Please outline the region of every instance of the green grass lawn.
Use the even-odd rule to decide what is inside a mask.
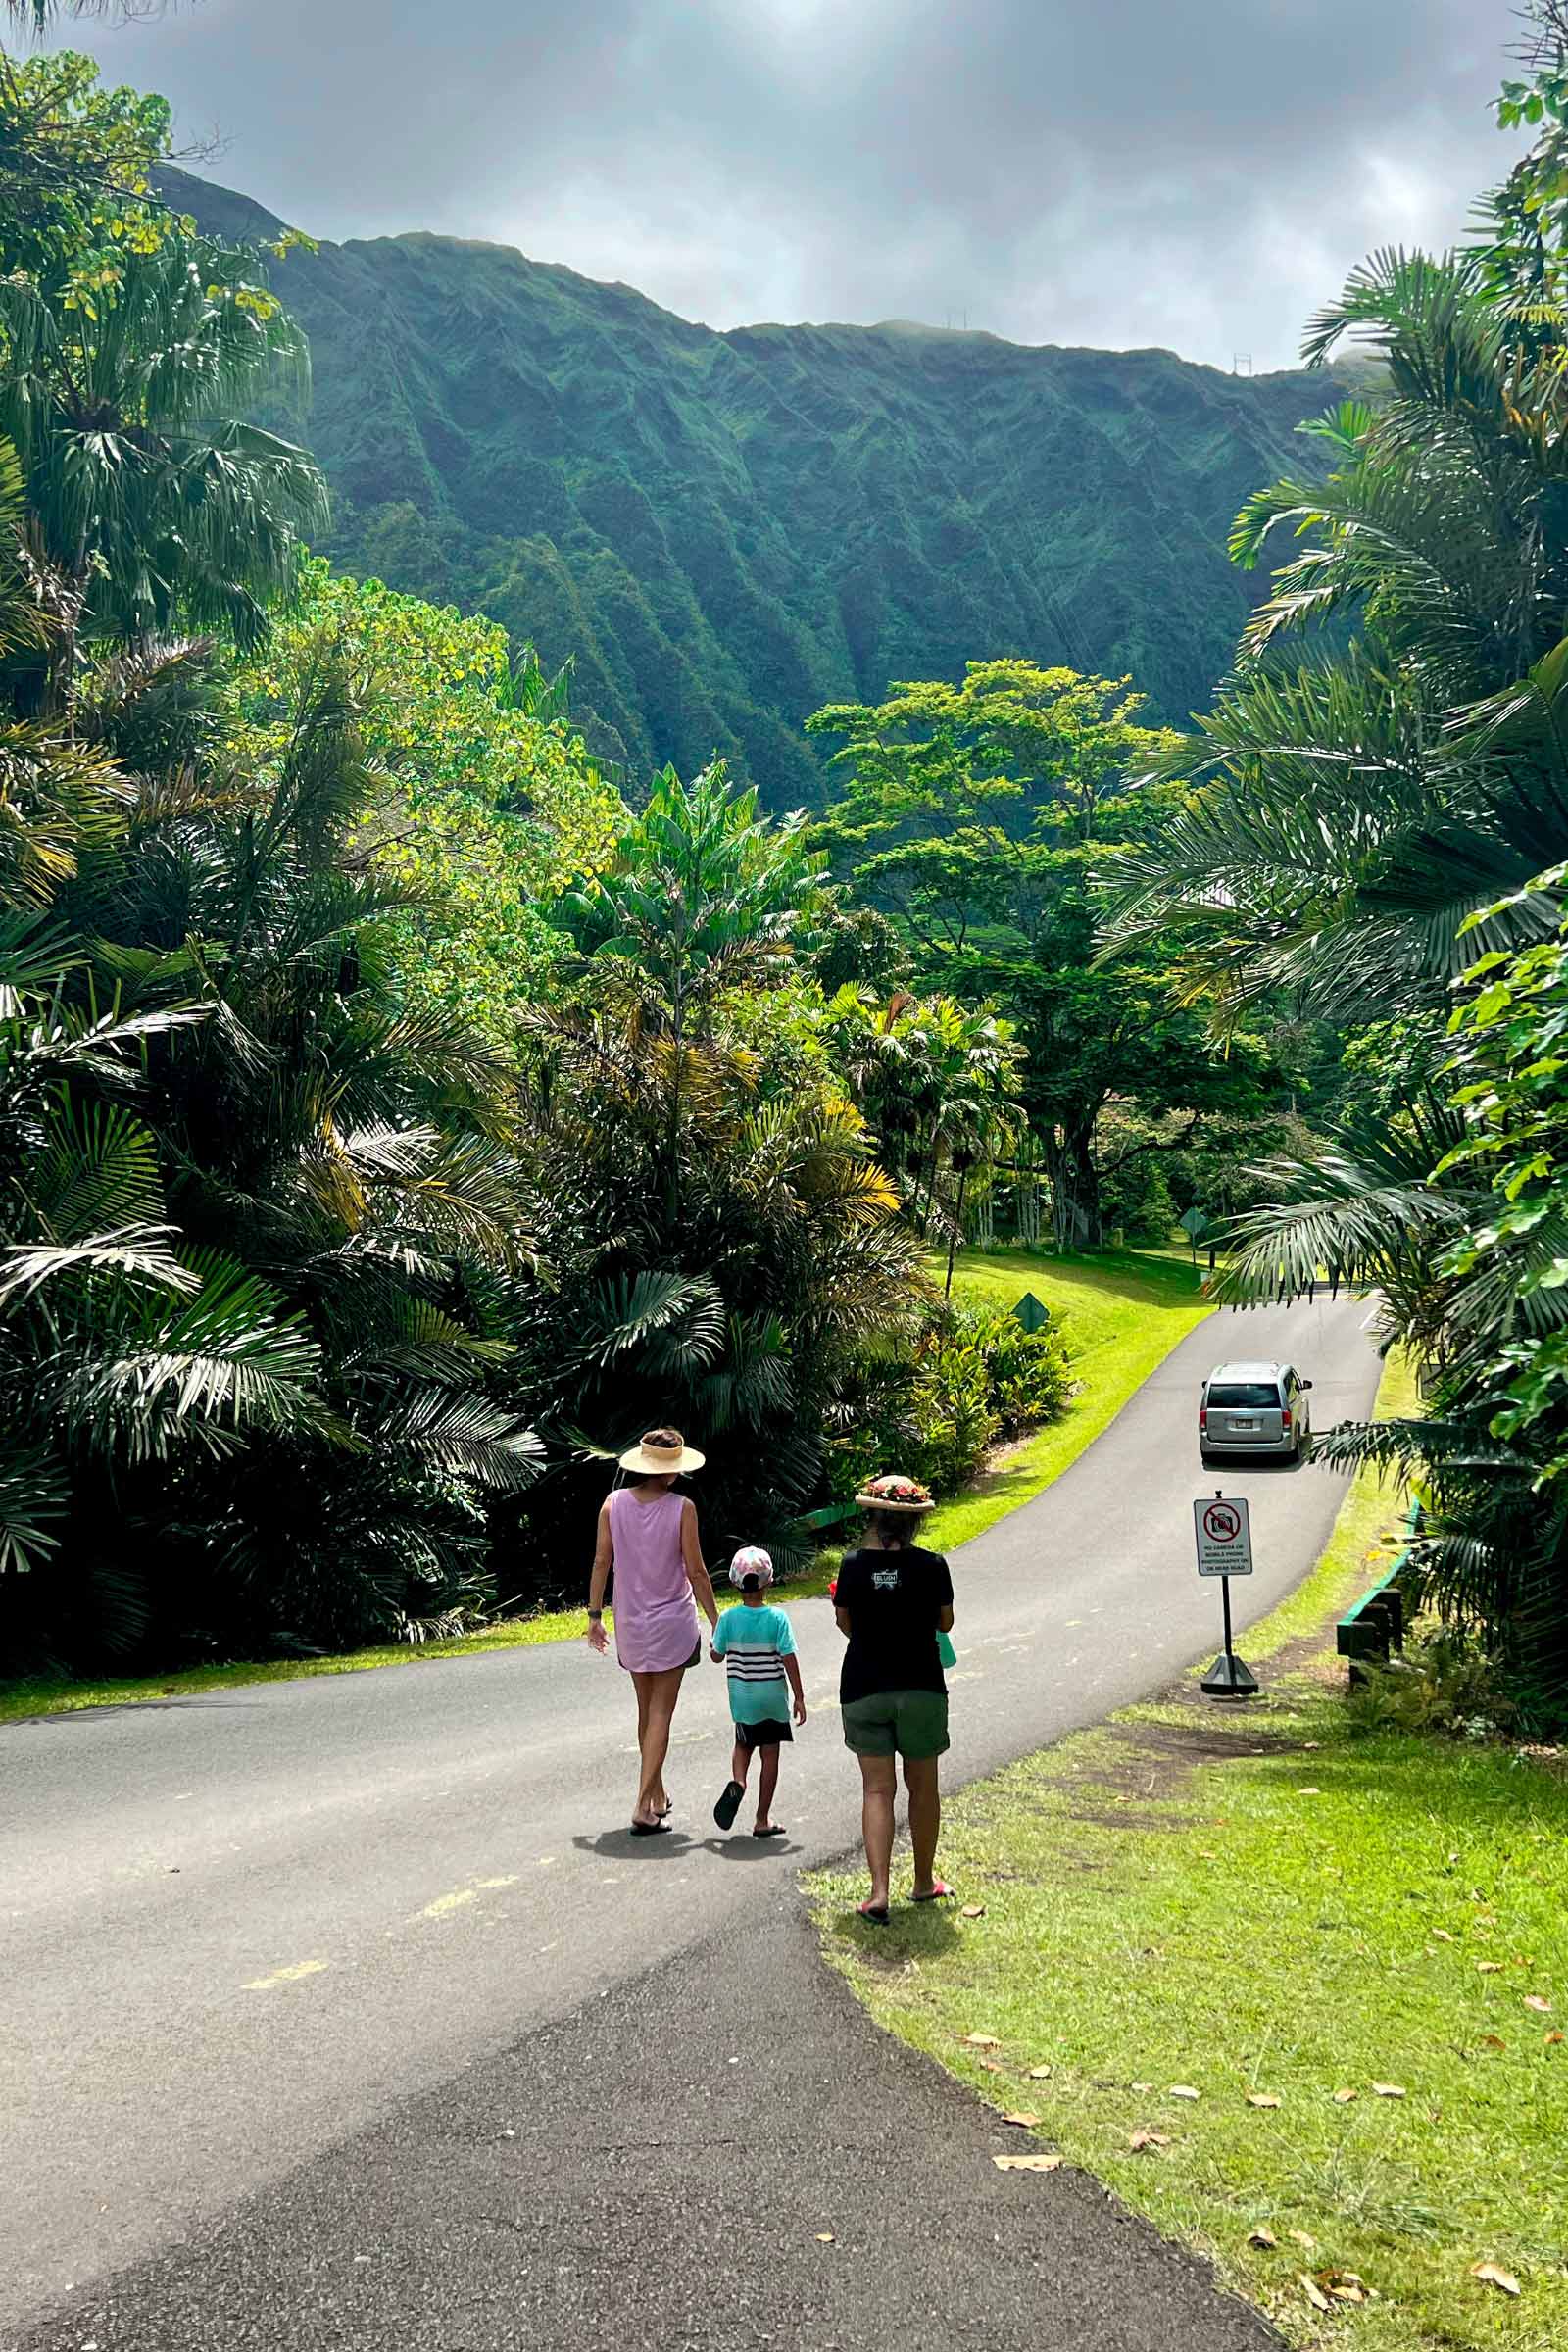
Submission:
[[[956,1296],[1011,1307],[1027,1289],[1069,1320],[1078,1391],[1066,1416],[1021,1446],[935,1515],[929,1540],[953,1548],[1032,1497],[1072,1463],[1173,1347],[1211,1310],[1199,1295],[1200,1275],[1185,1259],[1166,1252],[1117,1252],[1078,1259],[1005,1250],[960,1256],[954,1285]],[[208,1691],[220,1688],[397,1665],[413,1665],[583,1636],[587,1623],[581,1608],[507,1619],[479,1633],[416,1647],[394,1643],[318,1659],[217,1663],[156,1676],[78,1681],[43,1677],[0,1684],[0,1724],[36,1714]],[[837,1554],[779,1589],[783,1599],[813,1597],[825,1592]],[[738,1596],[721,1592],[721,1607]]]
[[[1076,1460],[1172,1348],[1214,1309],[1200,1295],[1200,1274],[1186,1258],[1167,1252],[1118,1251],[1085,1259],[1004,1250],[990,1253],[967,1251],[957,1260],[954,1295],[970,1302],[1012,1307],[1027,1290],[1063,1318],[1068,1328],[1078,1391],[1066,1414],[1015,1449],[935,1515],[927,1541],[950,1549],[975,1536],[1047,1487]]]
[[[1223,2281],[1262,2305],[1291,2342],[1392,2352],[1560,2352],[1568,2341],[1568,1774],[1561,1761],[1460,1740],[1351,1733],[1322,1625],[1387,1562],[1393,1498],[1358,1480],[1311,1588],[1246,1639],[1253,1665],[1276,1659],[1262,1698],[1241,1716],[1201,1702],[1136,1709],[964,1792],[947,1811],[941,1864],[978,1917],[900,1911],[880,1935],[852,1917],[863,1880],[821,1878],[813,1886],[827,1949],[881,2023],[940,2060],[999,2109],[1036,2116],[1015,2144],[1056,2148],[1175,2237],[1211,2255]],[[1517,2296],[1473,2275],[1487,2263],[1518,2282]],[[1379,1407],[1397,1409],[1401,1373],[1387,1375]]]

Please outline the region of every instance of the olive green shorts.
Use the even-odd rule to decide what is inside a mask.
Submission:
[[[925,1760],[937,1757],[950,1747],[947,1694],[925,1690],[904,1690],[874,1693],[842,1706],[845,1744],[858,1755]]]

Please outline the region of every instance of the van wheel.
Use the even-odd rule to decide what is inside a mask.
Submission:
[[[1204,1467],[1214,1467],[1218,1457],[1205,1447],[1200,1447],[1200,1464]]]

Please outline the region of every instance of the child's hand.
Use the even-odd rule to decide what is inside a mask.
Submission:
[[[709,1654],[710,1661],[716,1664],[723,1664],[714,1644],[710,1642],[709,1648]]]
[[[804,1697],[795,1699],[793,1710],[793,1719],[796,1725],[804,1725],[807,1718],[807,1709]]]

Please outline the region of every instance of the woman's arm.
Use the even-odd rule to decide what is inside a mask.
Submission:
[[[835,1605],[834,1615],[836,1624],[842,1636],[848,1640],[851,1633],[851,1620],[849,1611],[844,1607]]]
[[[951,1633],[955,1620],[954,1607],[950,1604],[940,1609],[938,1615],[937,1622],[939,1630],[945,1633]]]
[[[681,1521],[682,1557],[692,1592],[699,1607],[707,1617],[710,1627],[717,1630],[718,1612],[711,1582],[702,1554],[695,1504],[688,1498],[683,1501]]]
[[[587,1637],[590,1647],[601,1654],[608,1649],[608,1640],[602,1620],[603,1605],[612,1560],[610,1501],[608,1496],[598,1514],[597,1539],[590,1582]]]

